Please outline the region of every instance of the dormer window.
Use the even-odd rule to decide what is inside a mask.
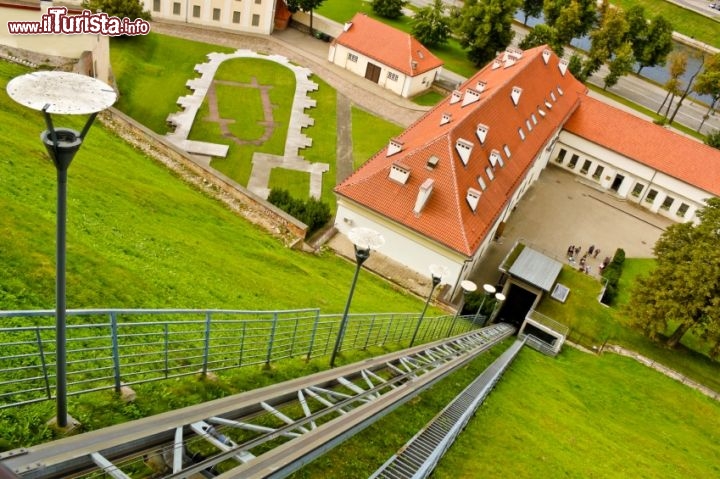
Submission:
[[[469,206],[474,213],[477,208],[481,194],[481,192],[473,188],[468,188],[466,196],[466,200]]]
[[[444,125],[450,122],[452,118],[452,115],[448,113],[443,113],[441,117],[440,124],[440,125]]]
[[[512,88],[511,94],[511,98],[513,102],[514,105],[517,106],[519,102],[520,97],[522,93],[522,88],[516,86]]]
[[[525,138],[525,134],[523,129],[521,128],[523,127],[519,127],[518,129],[518,133],[522,141],[523,140],[524,142]]]
[[[564,91],[562,90],[560,86],[558,86],[557,89],[558,94],[561,96],[565,95],[564,94]]]
[[[402,141],[391,139],[388,146],[386,154],[387,157],[391,156],[401,151],[402,151],[404,144]]]
[[[509,147],[506,143],[503,147],[503,150],[507,158],[510,159],[511,157],[511,152]],[[502,167],[502,162],[501,165]]]
[[[479,100],[480,98],[480,93],[476,91],[469,88],[468,88],[465,93],[462,104],[463,107],[467,105],[471,104]]]
[[[490,153],[489,160],[490,164],[493,168],[497,166],[499,164],[502,168],[504,165],[504,163],[500,154],[497,150],[492,150],[491,155]]]
[[[392,180],[396,182],[405,185],[410,175],[410,169],[407,167],[398,163],[393,163],[390,168],[389,177]]]
[[[487,187],[485,181],[483,177],[479,175],[477,178],[478,185],[479,185],[482,191],[485,191]]]
[[[439,163],[439,159],[438,157],[433,155],[428,160],[426,164],[426,168],[430,170],[432,170],[436,168]]]
[[[476,135],[481,144],[484,144],[485,141],[489,130],[489,126],[482,124],[478,124],[476,128]]]
[[[473,148],[473,143],[469,141],[459,138],[456,142],[455,148],[463,164],[463,165],[467,165]]]
[[[545,101],[545,105],[548,109],[552,109],[553,105],[548,101]]]
[[[542,53],[542,57],[545,64],[549,64],[548,63],[551,57],[551,51],[547,49],[545,49]]]
[[[495,59],[493,62],[491,69],[494,70],[495,70],[501,67],[502,66],[502,62],[498,59]]]
[[[558,65],[560,71],[562,76],[564,76],[566,74],[568,67],[569,62],[565,59],[561,59]]]
[[[492,167],[489,166],[485,168],[486,175],[487,175],[490,181],[494,180],[494,173]]]
[[[458,102],[462,99],[462,92],[459,90],[454,90],[451,95],[450,102],[450,104],[454,104]]]
[[[483,80],[479,80],[477,83],[476,88],[477,91],[481,93],[484,91],[487,85],[487,82]]]

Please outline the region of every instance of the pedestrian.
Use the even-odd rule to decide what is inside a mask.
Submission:
[[[600,252],[600,249],[598,248],[597,247],[593,253],[593,258],[596,258]]]
[[[590,248],[589,246],[587,254],[592,255],[595,248],[595,246],[594,245],[590,245]]]
[[[574,252],[575,250],[575,255],[579,255],[580,251],[582,250],[581,246],[575,246]]]
[[[574,245],[570,245],[567,250],[568,259],[574,255]]]

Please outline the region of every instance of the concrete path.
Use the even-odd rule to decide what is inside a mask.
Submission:
[[[351,103],[348,97],[339,92],[337,94],[336,119],[337,127],[336,156],[336,184],[339,184],[352,174],[354,170],[353,158],[352,131]]]

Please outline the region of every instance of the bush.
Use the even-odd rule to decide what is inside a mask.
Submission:
[[[710,146],[715,148],[720,149],[720,130],[716,130],[716,131],[710,134],[708,134],[705,140],[705,143]]]
[[[331,212],[328,204],[314,198],[310,198],[305,201],[293,198],[287,190],[281,189],[273,188],[268,196],[267,201],[304,223],[308,226],[307,234],[310,235],[326,224],[331,218]]]
[[[625,253],[623,249],[618,248],[615,253],[612,260],[605,269],[602,274],[602,276],[606,281],[605,291],[601,299],[602,304],[612,305],[614,300],[617,295],[617,288],[625,259]]]

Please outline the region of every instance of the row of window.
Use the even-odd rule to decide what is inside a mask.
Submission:
[[[640,198],[646,186],[646,185],[640,182],[636,182],[630,194],[636,198]],[[644,202],[650,204],[654,203],[660,191],[650,188],[644,198]],[[671,196],[667,195],[661,204],[660,208],[666,211],[670,210],[677,200]],[[690,207],[687,203],[682,202],[676,211],[676,215],[684,218]],[[574,171],[578,163],[580,157],[573,153],[566,167]],[[592,175],[593,179],[599,181],[604,170],[604,166],[597,164]],[[587,175],[592,165],[592,160],[585,159],[579,173]],[[567,155],[566,149],[560,149],[555,162],[562,165]]]
[[[193,5],[192,14],[193,18],[201,18],[201,6],[197,5]],[[173,2],[173,15],[181,15],[182,7],[180,2]],[[221,21],[221,8],[213,8],[213,12],[212,19],[215,21]],[[241,12],[237,11],[233,11],[232,19],[232,23],[239,24],[241,19]],[[255,27],[260,25],[260,14],[253,14],[252,16],[251,25]],[[159,12],[160,10],[160,4],[161,0],[154,0],[154,11]],[[255,3],[260,4],[260,0],[255,0]]]

